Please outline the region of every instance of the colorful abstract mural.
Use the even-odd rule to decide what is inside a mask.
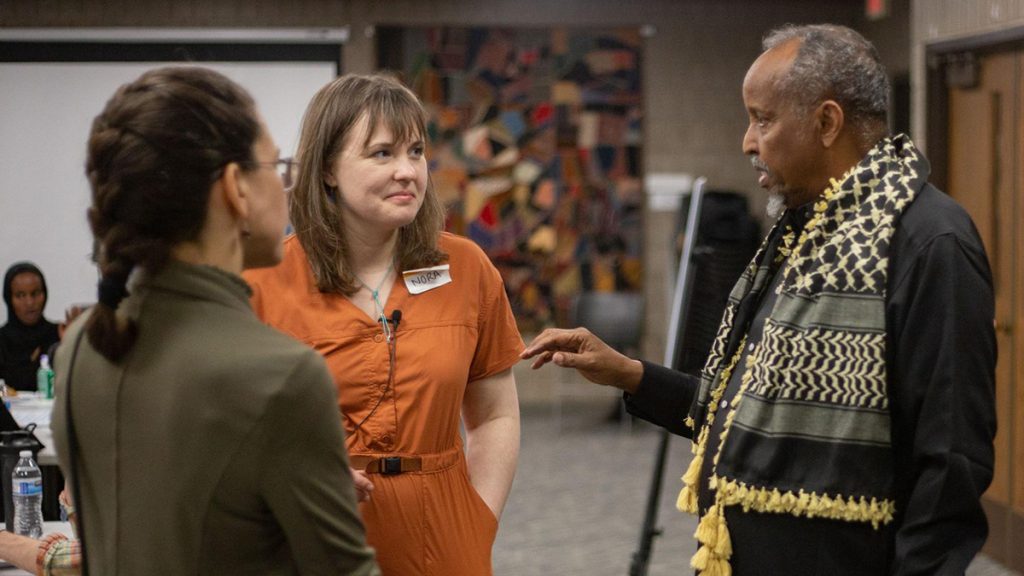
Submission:
[[[381,67],[396,71],[421,96],[431,116],[429,156],[433,181],[448,209],[448,229],[471,238],[484,249],[503,275],[521,331],[528,332],[565,323],[573,297],[583,291],[639,291],[642,277],[642,144],[641,39],[635,30],[514,29],[437,27],[379,29],[378,42]]]

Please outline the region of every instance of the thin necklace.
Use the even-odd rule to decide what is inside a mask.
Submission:
[[[376,315],[382,318],[384,317],[384,307],[379,297],[379,293],[382,286],[389,277],[394,266],[394,262],[392,262],[379,282],[376,288],[372,289],[356,275],[353,274],[362,287],[369,291],[375,306]]]

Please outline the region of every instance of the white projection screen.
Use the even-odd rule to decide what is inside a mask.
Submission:
[[[85,214],[91,198],[84,168],[87,137],[92,120],[118,86],[139,76],[144,70],[163,65],[200,65],[218,70],[249,90],[283,156],[294,155],[301,117],[314,92],[338,75],[339,61],[259,62],[0,62],[0,275],[15,261],[28,260],[38,265],[45,274],[50,296],[44,313],[51,321],[61,321],[68,305],[95,302],[97,273],[91,259],[92,241]]]

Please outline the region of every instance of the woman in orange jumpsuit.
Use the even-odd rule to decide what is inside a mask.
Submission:
[[[289,205],[296,234],[286,240],[284,260],[279,267],[247,273],[256,312],[268,323],[319,350],[335,378],[353,468],[364,472],[372,485],[372,496],[361,504],[369,543],[376,548],[384,576],[478,576],[491,574],[491,552],[499,518],[512,483],[519,447],[519,411],[511,368],[523,347],[499,274],[481,250],[469,240],[443,232],[443,210],[429,180],[425,155],[425,112],[415,95],[392,77],[347,75],[323,87],[313,99],[304,119],[299,149],[299,169]],[[465,428],[465,448],[460,433],[460,422]]]

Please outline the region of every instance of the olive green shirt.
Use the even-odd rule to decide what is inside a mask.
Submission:
[[[51,425],[62,470],[69,471],[65,392],[72,359],[72,407],[80,450],[76,465],[82,491],[78,508],[84,524],[89,567],[93,574],[108,576],[290,574],[377,575],[378,571],[358,513],[333,383],[319,354],[262,324],[250,309],[248,286],[238,277],[210,267],[173,262],[156,277],[140,280],[118,310],[137,320],[138,337],[129,354],[115,366],[97,353],[84,336],[74,352],[85,317],[71,326],[57,355],[57,396]]]

